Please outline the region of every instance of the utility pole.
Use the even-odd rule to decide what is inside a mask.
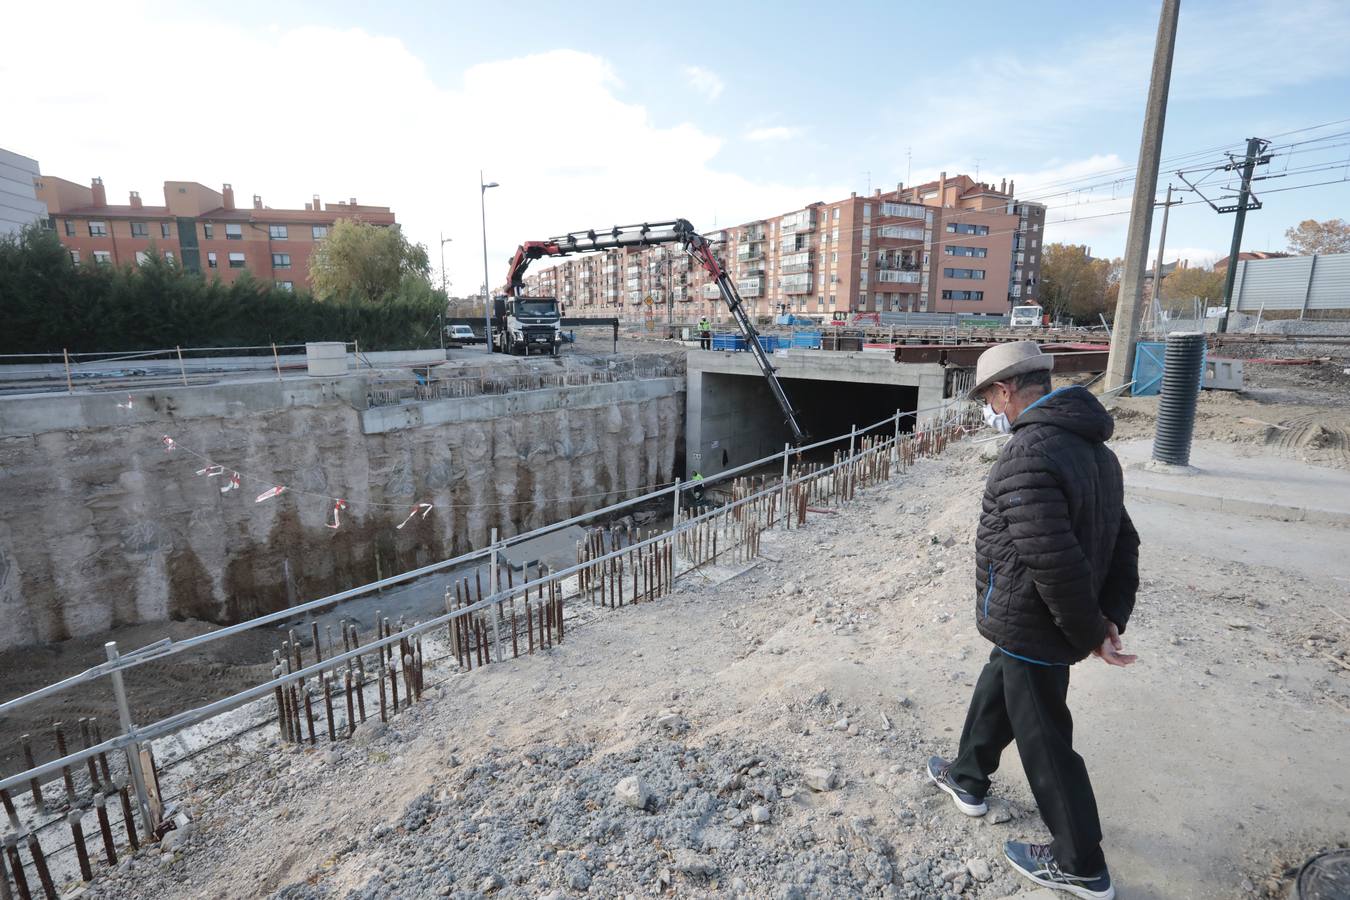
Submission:
[[[1228,318],[1230,313],[1246,213],[1251,192],[1251,182],[1255,166],[1269,158],[1263,158],[1263,152],[1269,143],[1259,138],[1249,138],[1247,146],[1245,159],[1242,164],[1242,180],[1237,204],[1235,210],[1234,225],[1224,289],[1224,302],[1225,312],[1217,327],[1218,333],[1226,333]]]
[[[485,198],[486,190],[500,186],[496,181],[484,183],[482,170],[480,170],[480,210],[482,222],[484,273],[483,293],[484,297],[485,345],[486,353],[493,354],[492,325],[492,305],[489,274],[485,217]]]
[[[1126,247],[1125,263],[1116,309],[1105,385],[1108,390],[1120,387],[1129,382],[1139,325],[1139,315],[1161,151],[1180,0],[1163,0],[1155,46],[1155,51],[1145,112]]]
[[[1163,289],[1165,245],[1170,207],[1182,203],[1182,199],[1172,201],[1173,187],[1169,181],[1166,200],[1161,204],[1164,210],[1160,233],[1159,245],[1154,269],[1155,273],[1153,284],[1153,301],[1155,306],[1160,309],[1163,296]],[[1142,314],[1147,315],[1149,310],[1145,309]]]

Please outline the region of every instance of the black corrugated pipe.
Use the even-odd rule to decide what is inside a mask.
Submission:
[[[1160,400],[1157,417],[1157,424],[1152,456],[1154,460],[1162,463],[1181,466],[1188,465],[1194,425],[1197,399],[1200,390],[1206,342],[1205,333],[1183,332],[1169,334],[1167,338]]]

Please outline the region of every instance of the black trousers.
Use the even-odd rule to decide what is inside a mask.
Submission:
[[[1069,666],[1035,664],[1011,657],[995,648],[977,681],[961,737],[959,753],[949,772],[960,788],[980,797],[986,796],[1004,749],[1015,740],[1025,772],[1044,821],[1053,837],[1052,848],[1056,860],[1067,873],[1093,876],[1105,868],[1097,806],[1084,761],[1072,748],[1072,718],[1066,702],[1069,679]]]

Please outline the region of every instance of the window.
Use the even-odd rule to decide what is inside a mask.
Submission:
[[[166,239],[171,238],[171,223],[165,222],[160,223],[161,238]]]
[[[1036,262],[1036,256],[1037,255],[1033,254],[1029,256],[1029,263],[1031,264],[1035,264]]]
[[[95,264],[104,265],[111,264],[112,260],[110,251],[105,251],[95,250],[93,254]]]
[[[244,268],[245,264],[245,254],[238,252],[230,252],[228,258],[228,263],[230,268]]]
[[[213,223],[203,223],[203,233],[204,239],[209,240],[214,239],[214,227]]]
[[[174,252],[170,250],[163,251],[164,260],[171,262],[175,260]]]
[[[65,236],[76,236],[76,224],[74,220],[66,219],[64,223]]]
[[[132,222],[130,225],[132,237],[141,238],[148,238],[149,234],[148,223],[140,222]]]
[[[836,264],[838,261],[838,251],[833,251],[831,255],[831,264]]]
[[[841,212],[840,208],[836,207],[833,210],[833,220],[838,221],[840,218]]]
[[[80,250],[70,250],[70,254],[73,264],[80,264]]]
[[[871,225],[863,225],[861,231],[861,238],[863,243],[866,244],[870,242],[871,236]]]
[[[96,222],[92,221],[88,223],[89,237],[108,237],[108,231],[106,222]]]
[[[987,235],[990,228],[986,225],[979,225],[964,223],[948,223],[945,228],[947,233],[965,234],[974,235]]]
[[[949,290],[942,290],[942,299],[947,300],[975,301],[979,301],[983,299],[983,291]]]
[[[213,269],[218,268],[218,260],[216,252],[212,251],[207,253],[207,260],[208,268]]]
[[[274,240],[286,240],[288,237],[288,227],[285,225],[278,225],[274,224],[269,226],[269,237]]]
[[[291,258],[290,254],[282,253],[272,253],[272,262],[273,268],[291,268]]]
[[[865,203],[863,206],[863,221],[870,221],[871,217],[872,207],[870,203]]]
[[[888,216],[911,218],[924,218],[925,208],[921,205],[887,202],[882,204],[881,211],[881,215]]]
[[[145,251],[135,251],[135,257],[136,265],[140,266],[144,265],[150,255]]]
[[[1038,239],[1032,238],[1030,242],[1031,248],[1036,248],[1038,244]]]
[[[922,228],[914,227],[907,227],[895,225],[882,225],[878,227],[878,237],[883,238],[895,238],[913,240],[924,240],[924,233]]]
[[[836,243],[839,241],[839,228],[835,226],[832,230],[831,240]]]
[[[289,292],[293,292],[294,288],[292,281],[277,281],[276,286],[280,289]]]
[[[239,224],[226,224],[226,240],[242,240],[242,226]]]
[[[319,240],[325,238],[328,234],[328,226],[324,225],[316,225],[312,227],[312,238],[315,240]]]
[[[987,256],[987,248],[981,247],[976,247],[954,246],[950,245],[946,247],[946,254],[953,256],[984,258]]]
[[[944,268],[944,276],[948,278],[982,280],[985,278],[985,270],[962,268]]]

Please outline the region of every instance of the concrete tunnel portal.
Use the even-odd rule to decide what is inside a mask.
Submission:
[[[795,351],[773,358],[782,385],[800,416],[800,423],[815,441],[847,432],[855,425],[862,427],[893,415],[897,409],[905,412],[937,406],[944,398],[947,371],[937,363],[899,364],[888,355],[829,351]],[[768,386],[751,357],[745,353],[695,351],[689,357],[685,445],[686,476],[696,471],[709,475],[780,452],[791,435]],[[913,428],[913,417],[902,423],[902,431]],[[818,451],[828,458],[833,447]]]

